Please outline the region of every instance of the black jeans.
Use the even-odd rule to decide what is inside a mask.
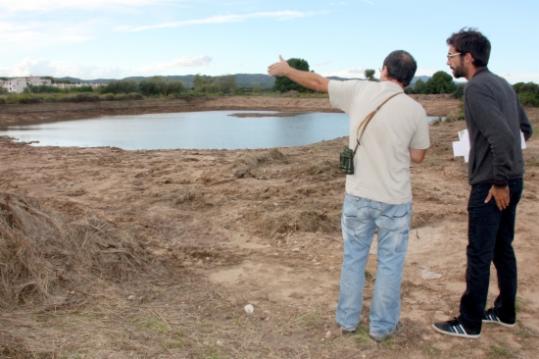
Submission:
[[[501,212],[497,207],[493,197],[489,203],[484,203],[492,184],[480,184],[472,185],[468,206],[468,234],[466,284],[466,290],[461,299],[459,320],[468,329],[480,331],[488,293],[491,261],[495,264],[498,280],[499,294],[494,303],[497,315],[505,322],[515,322],[515,303],[517,287],[517,265],[512,243],[514,236],[516,209],[523,190],[523,180],[519,179],[509,180],[510,196],[510,202],[508,207]]]

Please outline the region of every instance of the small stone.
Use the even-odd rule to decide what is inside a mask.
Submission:
[[[135,296],[134,295],[130,295],[126,298],[129,300],[130,300],[130,301],[135,299]]]
[[[424,267],[424,268],[421,269],[420,274],[423,280],[429,280],[438,279],[442,277],[442,275],[443,274],[430,271],[429,269]]]
[[[254,311],[254,306],[252,304],[248,304],[244,306],[244,309],[245,313],[249,315],[253,313]]]
[[[332,335],[332,332],[329,330],[328,330],[325,335],[325,336],[326,339],[330,339]]]

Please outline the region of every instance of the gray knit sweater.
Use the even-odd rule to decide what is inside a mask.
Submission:
[[[516,93],[508,82],[502,78],[492,73],[486,68],[480,68],[467,84],[464,91],[464,106],[466,123],[469,131],[471,148],[469,162],[469,184],[488,183],[499,185],[506,185],[508,180],[524,177],[524,164],[521,147],[520,130],[524,133],[525,140],[529,139],[532,133],[532,128],[526,114],[518,100]]]

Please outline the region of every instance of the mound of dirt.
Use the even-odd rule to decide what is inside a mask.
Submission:
[[[118,282],[128,279],[139,272],[146,270],[151,260],[151,255],[141,244],[130,238],[118,237],[111,224],[94,216],[76,222],[66,223],[59,214],[42,206],[35,200],[8,193],[0,193],[0,308],[10,308],[23,304],[65,305],[77,300],[72,295],[76,292],[87,292],[92,282],[99,280]]]

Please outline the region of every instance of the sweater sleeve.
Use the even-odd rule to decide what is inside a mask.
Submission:
[[[504,116],[500,110],[494,97],[484,88],[476,85],[472,85],[467,88],[465,95],[465,101],[467,109],[471,115],[472,123],[486,139],[490,147],[493,158],[493,166],[494,184],[499,185],[503,185],[507,184],[509,171],[511,170],[511,160],[513,156],[515,138]]]

